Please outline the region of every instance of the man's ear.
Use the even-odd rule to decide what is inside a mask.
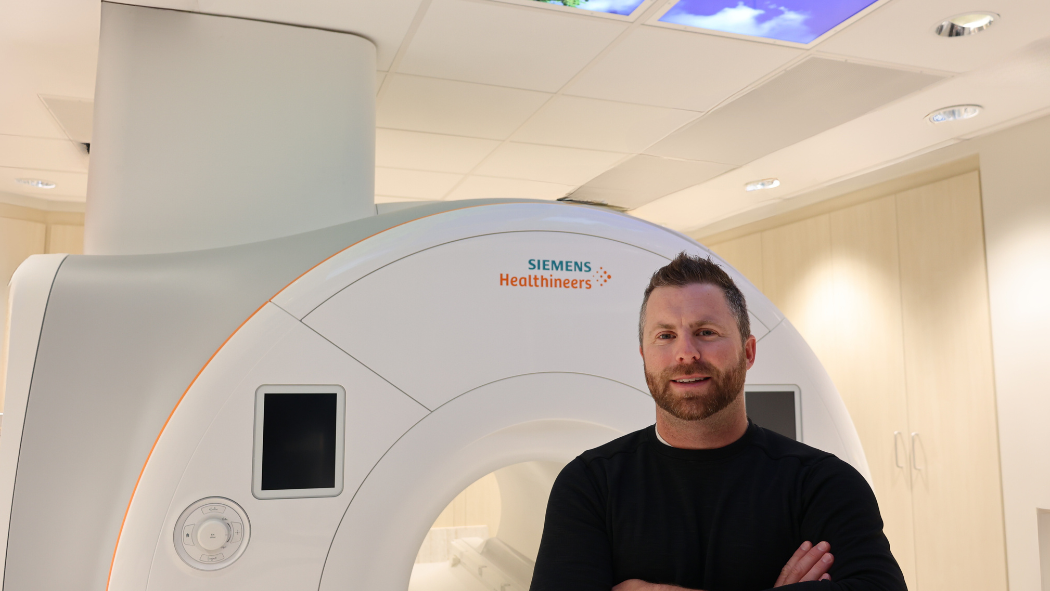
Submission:
[[[643,348],[640,344],[639,348],[639,352],[640,354],[643,358],[644,360],[644,353]]]

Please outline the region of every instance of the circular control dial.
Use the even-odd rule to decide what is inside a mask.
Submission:
[[[222,519],[210,518],[199,524],[196,528],[197,545],[207,551],[214,551],[222,548],[230,540],[230,527],[226,521]]]
[[[191,566],[200,570],[218,570],[234,562],[243,552],[247,545],[250,531],[250,526],[247,516],[241,507],[229,499],[218,497],[209,497],[200,500],[187,507],[179,517],[174,532],[174,543],[176,551],[182,560]]]

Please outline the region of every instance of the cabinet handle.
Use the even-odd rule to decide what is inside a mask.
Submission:
[[[919,471],[923,470],[917,465],[917,448],[916,444],[919,434],[918,432],[911,433],[912,455],[912,466],[914,470]]]
[[[899,458],[899,454],[898,439],[903,439],[903,434],[899,431],[894,431],[893,438],[894,436],[894,454],[895,464],[897,468],[904,469],[905,467],[900,463]]]

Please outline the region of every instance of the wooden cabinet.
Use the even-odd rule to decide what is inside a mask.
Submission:
[[[1005,551],[989,315],[978,173],[974,171],[914,189],[821,213],[709,246],[753,281],[799,329],[828,370],[851,414],[866,453],[890,545],[913,591],[957,590],[1006,591]]]
[[[47,241],[47,253],[83,254],[84,230],[84,225],[52,224],[48,226]]]
[[[0,340],[0,391],[0,412],[2,412],[7,358],[6,350],[8,322],[8,285],[13,274],[17,268],[29,255],[44,253],[46,228],[45,223],[0,217]]]
[[[919,582],[923,590],[978,589],[993,591],[1006,589],[1005,548],[989,310],[979,186],[975,172],[897,195],[904,322],[904,345],[910,431],[915,433],[912,446],[915,543]]]

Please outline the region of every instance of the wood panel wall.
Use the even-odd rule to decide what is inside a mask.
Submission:
[[[83,254],[84,234],[84,225],[57,224],[50,224],[48,228],[47,253]]]
[[[767,219],[759,230],[707,245],[753,282],[795,325],[827,368],[853,418],[866,454],[891,547],[903,569],[910,589],[928,591],[944,589],[1006,590],[1006,579],[997,429],[978,171],[973,171],[915,188],[862,201],[845,198],[839,210],[823,206],[818,214],[802,218],[796,213],[780,225]]]
[[[496,536],[499,527],[501,511],[501,505],[499,487],[494,473],[490,473],[470,485],[454,498],[438,517],[432,527],[455,527],[485,525],[489,527],[489,536]]]
[[[0,413],[3,408],[4,385],[6,380],[8,313],[8,284],[18,266],[31,255],[58,252],[80,254],[83,250],[83,213],[48,212],[0,203],[0,308],[3,320],[0,348]]]

